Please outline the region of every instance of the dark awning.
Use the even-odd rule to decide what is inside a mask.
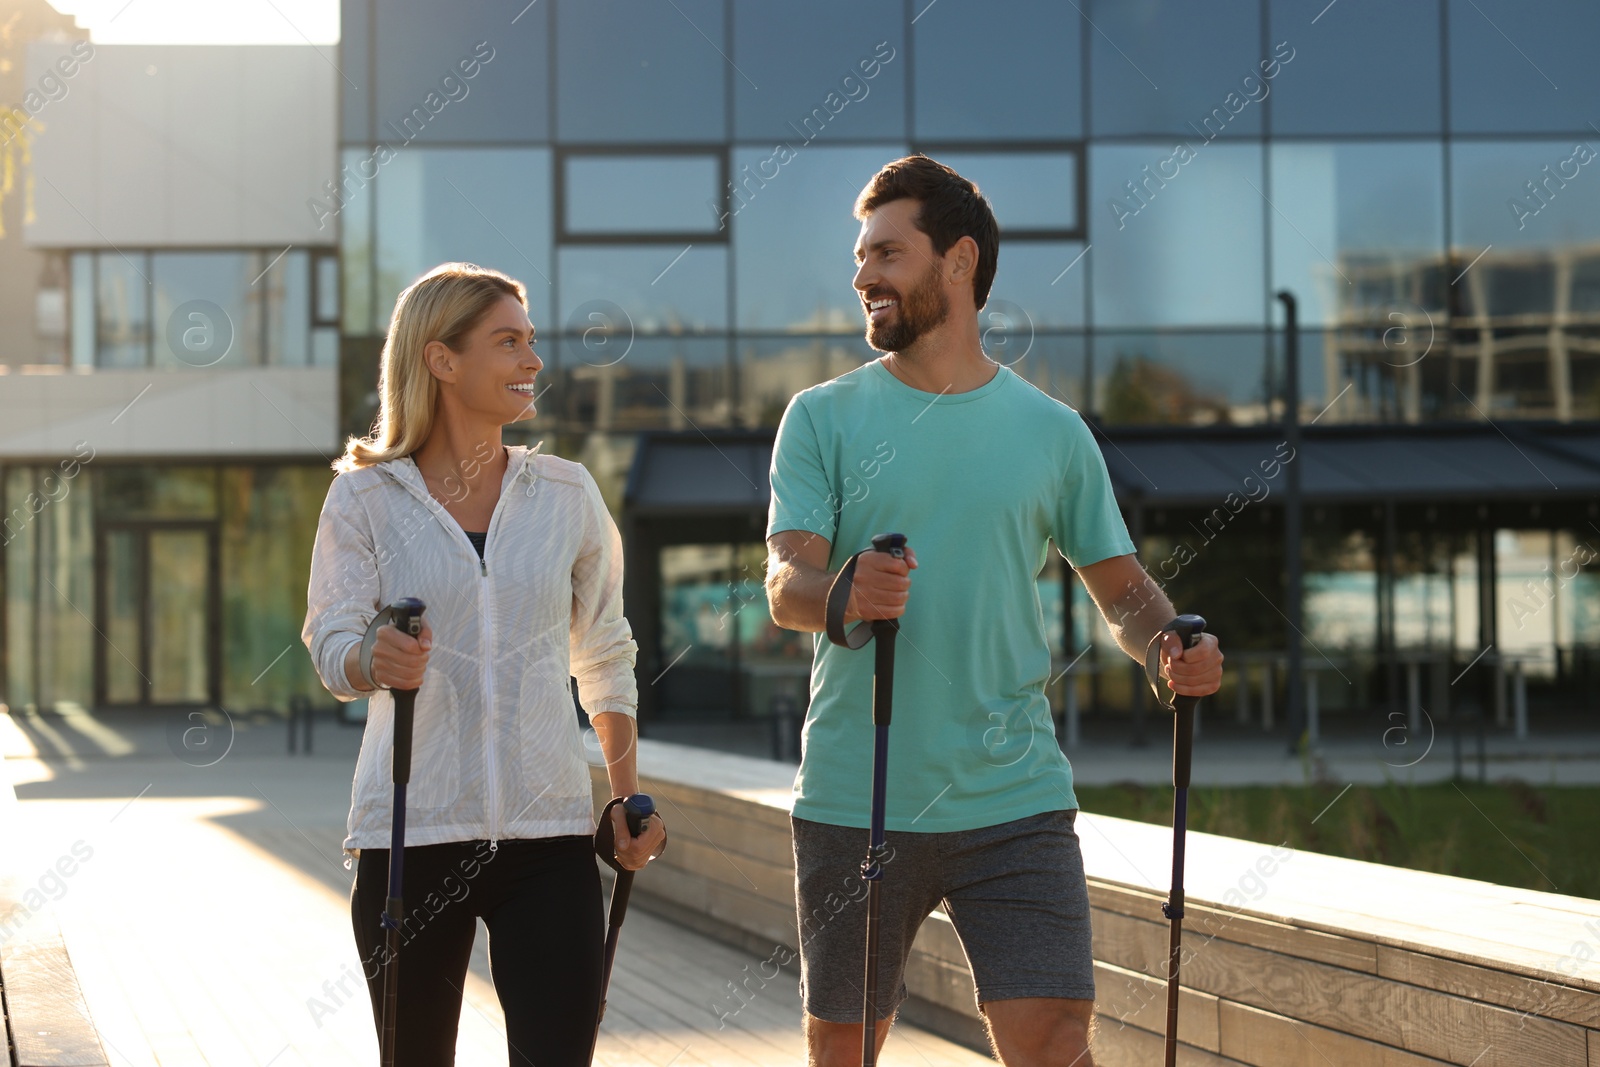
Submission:
[[[1304,500],[1318,504],[1377,503],[1388,499],[1417,504],[1600,500],[1600,426],[1525,424],[1307,427],[1296,462],[1300,465]],[[1260,482],[1287,453],[1280,426],[1119,429],[1108,435],[1097,432],[1116,494],[1121,503],[1173,507],[1217,505],[1231,492],[1253,491],[1244,479],[1253,474]],[[765,514],[768,505],[772,432],[711,432],[643,434],[627,482],[624,505],[635,516]],[[1280,468],[1268,484],[1275,495],[1284,485]]]
[[[637,516],[742,513],[758,510],[764,519],[770,496],[769,471],[774,442],[773,432],[735,433],[716,431],[709,433],[648,433],[641,435],[625,487],[625,508]]]
[[[1298,457],[1304,499],[1309,503],[1357,503],[1396,500],[1438,503],[1600,499],[1600,429],[1522,425],[1507,428],[1492,426],[1369,427],[1347,426],[1306,429]],[[1210,505],[1234,491],[1256,490],[1247,476],[1280,475],[1268,485],[1275,491],[1282,487],[1281,467],[1273,464],[1289,454],[1280,427],[1242,429],[1132,432],[1120,430],[1102,439],[1102,449],[1119,500],[1162,506]]]

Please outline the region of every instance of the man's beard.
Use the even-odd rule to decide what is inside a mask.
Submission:
[[[904,352],[923,336],[943,323],[949,314],[949,300],[941,283],[937,268],[930,267],[922,279],[907,293],[901,297],[893,311],[893,320],[880,324],[874,321],[868,313],[866,339],[871,347],[878,351],[894,353]]]

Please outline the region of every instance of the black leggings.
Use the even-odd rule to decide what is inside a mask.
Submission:
[[[511,1067],[582,1067],[587,1064],[599,1012],[604,926],[600,881],[589,836],[562,837],[502,841],[494,852],[484,840],[412,847],[405,849],[396,1045],[396,1067],[446,1067],[453,1064],[464,985],[478,917],[488,927],[491,974],[505,1017]],[[387,894],[389,849],[361,849],[352,896],[352,919],[381,1041],[385,931],[380,924]]]

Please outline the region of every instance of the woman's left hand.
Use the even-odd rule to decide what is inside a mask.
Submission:
[[[610,811],[615,838],[615,855],[624,868],[633,871],[641,869],[660,851],[666,840],[666,833],[660,812],[653,814],[646,819],[642,832],[637,838],[631,835],[628,828],[623,805],[617,804]]]

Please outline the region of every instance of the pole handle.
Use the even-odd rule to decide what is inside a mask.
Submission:
[[[1171,705],[1174,714],[1173,782],[1176,789],[1187,789],[1190,785],[1192,757],[1194,715],[1201,697],[1173,694]],[[1186,650],[1191,647],[1206,628],[1206,620],[1198,614],[1184,614],[1174,619],[1164,630],[1176,633]]]
[[[825,603],[825,631],[829,640],[834,644],[854,650],[862,647],[872,638],[891,634],[898,631],[898,619],[883,619],[864,621],[847,632],[845,628],[845,615],[853,585],[853,580],[858,558],[866,551],[885,552],[897,558],[904,558],[907,541],[905,535],[897,533],[882,533],[872,537],[872,548],[852,555],[841,568],[830,586]]]
[[[392,690],[395,714],[392,777],[393,784],[401,785],[410,783],[415,700],[417,689]],[[420,599],[407,597],[396,601],[387,609],[396,627],[413,637],[420,635],[425,604]]]
[[[646,822],[656,811],[653,799],[649,794],[637,793],[624,800],[623,805],[625,820],[632,836],[637,837],[643,833]]]

